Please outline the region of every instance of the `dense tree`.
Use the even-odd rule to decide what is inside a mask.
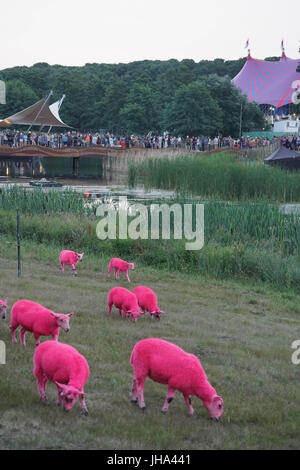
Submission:
[[[39,98],[31,88],[18,79],[14,79],[6,81],[6,104],[1,107],[1,115],[3,112],[3,117],[7,117],[14,114],[22,109],[27,108],[39,99]]]
[[[243,130],[248,131],[255,129],[262,129],[265,125],[265,120],[258,105],[254,103],[249,103],[246,97],[241,95],[238,89],[232,85],[230,78],[227,76],[221,77],[215,74],[203,77],[201,81],[209,91],[211,95],[216,101],[221,109],[223,122],[222,131],[223,135],[228,135],[235,136],[239,135],[241,111],[243,120],[242,125]]]
[[[127,64],[87,64],[82,67],[69,67],[58,65],[51,66],[45,63],[38,63],[31,67],[16,67],[0,71],[0,78],[7,83],[7,106],[0,106],[0,118],[5,117],[26,107],[45,96],[53,89],[55,100],[66,94],[66,98],[60,112],[62,119],[75,128],[84,131],[97,131],[101,129],[118,133],[129,132],[146,133],[150,131],[159,133],[166,129],[166,124],[171,125],[173,129],[182,129],[186,134],[190,135],[201,130],[206,133],[212,133],[218,130],[225,135],[238,136],[240,109],[241,101],[246,110],[248,102],[229,82],[240,70],[246,62],[244,58],[234,61],[225,61],[219,58],[212,61],[201,61],[197,63],[190,59],[161,61],[138,61]],[[243,115],[243,128],[251,130],[262,128],[263,113],[252,105]],[[193,94],[199,98],[196,102],[192,99]],[[205,123],[203,109],[207,111]],[[185,95],[188,102],[183,102]],[[175,110],[178,103],[179,109]]]
[[[220,108],[207,89],[201,82],[197,81],[189,84],[181,86],[176,93],[172,102],[166,109],[165,122],[166,129],[173,134],[186,136],[187,135],[199,136],[202,135],[211,135],[219,132],[222,128],[222,113]]]

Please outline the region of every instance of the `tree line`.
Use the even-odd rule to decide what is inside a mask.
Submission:
[[[242,105],[242,127],[244,131],[261,130],[265,125],[264,115],[256,103],[249,103],[231,83],[231,79],[242,69],[246,58],[228,61],[219,58],[212,61],[204,60],[197,63],[190,59],[179,61],[175,59],[164,61],[138,61],[127,64],[87,64],[81,67],[55,65],[51,66],[46,63],[38,63],[30,67],[20,66],[0,71],[0,79],[6,81],[7,99],[6,105],[0,105],[0,117],[4,118],[29,106],[49,93],[53,88],[55,100],[66,94],[66,98],[60,112],[63,121],[78,130],[95,132],[102,130],[124,135],[134,133],[144,135],[151,131],[158,134],[167,131],[175,135],[213,135],[217,134],[238,136],[240,123],[240,113]]]

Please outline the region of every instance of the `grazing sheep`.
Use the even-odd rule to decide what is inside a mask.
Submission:
[[[108,306],[109,308],[108,315],[111,315],[112,304],[119,310],[121,317],[123,317],[122,310],[123,310],[127,318],[131,317],[132,321],[136,321],[139,316],[143,314],[143,313],[139,308],[136,296],[131,292],[127,289],[122,287],[115,287],[110,290],[108,297]]]
[[[75,276],[77,276],[76,264],[80,261],[82,261],[82,259],[84,255],[84,253],[79,254],[73,251],[68,250],[64,250],[60,253],[59,260],[60,258],[60,263],[63,273],[66,265],[71,265],[72,267],[72,271]]]
[[[37,380],[38,389],[43,402],[47,403],[47,398],[45,393],[47,381],[49,380],[56,384],[58,393],[57,404],[59,407],[62,401],[66,412],[72,408],[79,396],[82,412],[88,416],[88,411],[86,406],[85,399],[84,386],[89,376],[89,367],[85,358],[73,347],[62,343],[51,341],[45,341],[36,348],[34,355],[34,374]]]
[[[5,300],[0,300],[0,316],[3,320],[4,318],[5,320],[6,314],[8,303],[8,298],[5,298]]]
[[[12,306],[10,328],[13,343],[17,343],[15,332],[19,325],[21,326],[20,335],[20,339],[23,346],[25,347],[25,335],[28,331],[33,333],[36,346],[38,346],[40,342],[40,336],[52,336],[53,340],[57,341],[59,334],[59,327],[63,328],[67,333],[70,329],[69,320],[73,315],[74,313],[66,314],[68,315],[52,312],[54,311],[48,309],[37,303],[27,300],[19,300]]]
[[[217,395],[215,390],[210,384],[198,358],[195,356],[186,352],[174,344],[158,338],[150,338],[139,341],[134,347],[131,356],[130,362],[133,367],[134,373],[134,377],[132,389],[132,402],[138,402],[141,409],[145,409],[144,394],[144,387],[147,376],[159,383],[168,385],[167,395],[161,412],[167,412],[169,403],[173,400],[175,392],[177,389],[182,393],[188,408],[188,412],[191,416],[194,412],[191,403],[191,395],[195,395],[200,398],[207,409],[211,417],[218,420],[223,415],[223,401],[221,397]]]
[[[133,292],[136,296],[140,307],[144,312],[148,311],[151,315],[152,319],[154,317],[153,316],[159,319],[160,319],[161,314],[165,312],[160,310],[157,304],[157,297],[155,293],[149,288],[145,286],[137,286],[133,291]]]
[[[115,278],[118,279],[120,278],[120,272],[125,272],[126,277],[129,282],[130,282],[130,280],[128,274],[128,269],[134,270],[135,268],[136,263],[128,263],[125,261],[121,259],[117,258],[112,258],[110,261],[108,269],[108,277],[110,277],[111,270],[114,269],[115,273]]]

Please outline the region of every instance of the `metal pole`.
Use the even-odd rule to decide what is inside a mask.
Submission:
[[[21,244],[20,225],[20,213],[18,209],[17,211],[17,236],[18,254],[18,278],[22,277],[21,276]]]
[[[239,132],[239,136],[241,139],[242,129],[242,115],[243,109],[242,104],[241,102],[240,115],[240,125]]]
[[[48,102],[50,98],[53,94],[53,91],[51,90],[47,98],[46,99],[46,100],[42,106],[40,110],[31,124],[28,129],[27,132],[29,132],[29,131],[34,124],[41,113],[43,109]]]

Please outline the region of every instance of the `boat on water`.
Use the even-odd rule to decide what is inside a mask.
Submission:
[[[62,187],[63,185],[62,183],[55,181],[50,181],[44,178],[41,178],[43,179],[30,181],[30,186],[39,187]]]

